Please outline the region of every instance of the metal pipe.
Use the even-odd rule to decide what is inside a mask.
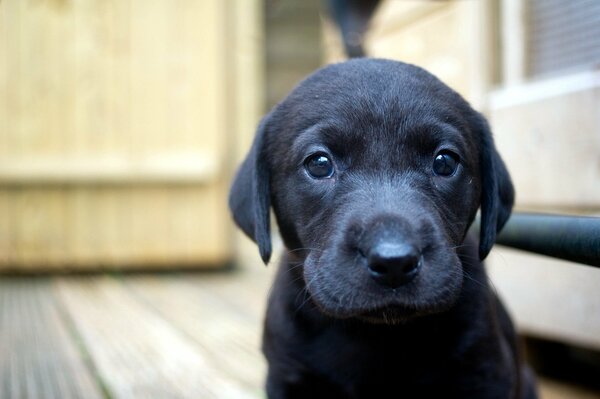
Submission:
[[[497,238],[496,243],[502,245],[553,257],[593,266],[600,267],[600,217],[594,217],[520,213],[516,212],[512,215],[502,231]]]

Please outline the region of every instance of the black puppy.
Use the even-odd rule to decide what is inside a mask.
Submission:
[[[306,79],[262,120],[252,148],[237,175],[229,197],[233,217],[242,230],[257,243],[265,264],[271,256],[269,209],[273,207],[286,249],[270,298],[266,321],[263,348],[269,363],[267,391],[271,398],[536,398],[533,380],[519,357],[514,330],[509,317],[488,284],[481,260],[487,255],[512,209],[514,193],[510,178],[494,146],[487,122],[459,95],[423,69],[393,60],[360,59],[325,67]],[[481,206],[481,225],[478,250],[466,233]]]

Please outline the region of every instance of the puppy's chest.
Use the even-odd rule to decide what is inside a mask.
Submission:
[[[458,364],[452,360],[452,355],[437,351],[433,348],[394,342],[386,342],[382,340],[375,345],[366,345],[361,342],[346,340],[332,340],[327,338],[322,342],[313,342],[306,352],[310,367],[315,368],[318,374],[326,376],[340,386],[345,387],[348,393],[355,394],[359,397],[361,392],[372,392],[380,388],[384,392],[400,383],[406,391],[424,392],[449,386]]]

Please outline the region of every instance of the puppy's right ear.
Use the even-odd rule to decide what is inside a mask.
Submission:
[[[481,215],[480,238],[479,255],[481,260],[485,259],[494,244],[497,233],[501,231],[510,216],[513,207],[515,194],[513,186],[507,169],[495,147],[491,132],[488,123],[481,115],[477,113],[476,125],[480,135],[480,168],[482,176]]]
[[[271,256],[272,251],[270,229],[270,176],[264,144],[266,140],[269,116],[265,116],[260,123],[252,146],[250,151],[240,167],[235,178],[229,194],[229,207],[234,220],[247,236],[257,243],[262,261],[267,264]]]

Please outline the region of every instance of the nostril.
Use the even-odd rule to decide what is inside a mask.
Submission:
[[[406,260],[403,264],[403,272],[405,273],[409,273],[415,270],[419,265],[420,261],[420,257],[416,256],[415,257],[411,257],[407,259]]]
[[[373,263],[369,263],[369,269],[373,272],[377,274],[383,275],[383,274],[387,273],[388,270],[386,266],[382,264]]]

